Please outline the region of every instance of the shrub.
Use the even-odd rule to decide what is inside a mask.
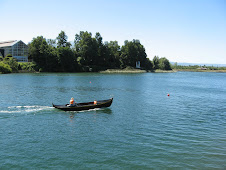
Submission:
[[[12,71],[12,70],[9,65],[2,62],[0,62],[0,73],[5,73],[3,74],[7,73],[11,73]]]
[[[21,61],[20,66],[22,70],[33,71],[37,70],[37,67],[36,69],[37,65],[35,64],[30,62],[28,63],[22,63]]]
[[[4,63],[8,65],[9,65],[13,72],[18,72],[18,63],[15,58],[11,57],[10,58],[10,54],[6,55],[9,57],[5,57],[3,60]]]

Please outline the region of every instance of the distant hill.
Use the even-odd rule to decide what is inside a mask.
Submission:
[[[206,66],[222,67],[226,67],[226,64],[212,64],[198,63],[179,63],[177,62],[177,65],[186,66],[190,66],[188,65],[192,66],[196,65],[203,66],[205,65]],[[170,62],[172,65],[176,63],[176,62]]]

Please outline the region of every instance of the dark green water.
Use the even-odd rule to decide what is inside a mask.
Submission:
[[[118,169],[194,169],[226,169],[226,73],[208,73],[178,72],[176,73],[165,73],[155,74],[151,73],[137,74],[18,74],[0,75],[0,169]],[[82,102],[112,98],[113,95],[114,101],[110,108],[79,112],[68,112],[60,111],[51,107],[51,103],[60,104],[68,103],[71,97],[75,98],[76,102]]]

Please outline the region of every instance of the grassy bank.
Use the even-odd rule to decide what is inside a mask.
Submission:
[[[145,73],[148,71],[137,69],[108,69],[104,71],[100,71],[100,73]]]
[[[208,70],[194,69],[173,69],[176,73],[177,71],[190,72],[219,72],[226,73],[226,70],[214,70],[206,69]]]
[[[159,70],[161,69],[153,70],[145,70],[135,69],[129,68],[131,69],[108,69],[104,71],[99,72],[102,73],[148,73],[146,72],[155,73],[173,73],[177,71],[173,70]]]

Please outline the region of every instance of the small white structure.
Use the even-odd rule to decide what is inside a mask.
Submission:
[[[0,42],[0,56],[6,57],[9,54],[13,55],[11,56],[13,57],[19,62],[28,62],[28,47],[25,43],[20,40],[19,41],[15,40],[12,41]]]
[[[142,68],[140,66],[140,61],[137,61],[136,64],[136,68],[140,68],[138,69]]]

